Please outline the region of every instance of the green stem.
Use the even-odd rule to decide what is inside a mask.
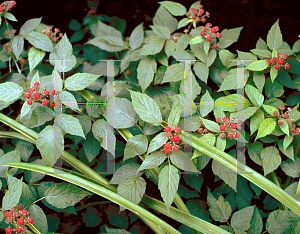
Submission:
[[[36,142],[31,139],[21,134],[16,132],[4,131],[0,131],[0,138],[16,138],[29,142],[33,144],[36,144],[34,143]]]
[[[296,135],[295,140],[296,145],[295,152],[295,157],[297,157],[299,153],[300,149],[300,138],[299,140],[300,136],[300,135]]]
[[[109,204],[113,202],[107,201],[103,201],[101,202],[95,202],[83,205],[79,207],[75,208],[76,213],[77,212],[88,207],[94,206],[97,205]]]
[[[275,184],[280,188],[281,188],[281,185],[279,180],[274,170],[272,173],[271,171],[272,178]],[[283,210],[286,209],[287,211],[287,207],[283,205],[284,204],[278,202],[279,209]]]

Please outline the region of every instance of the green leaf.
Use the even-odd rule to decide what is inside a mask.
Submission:
[[[201,62],[196,62],[193,67],[196,75],[198,76],[198,78],[207,84],[208,77],[209,73],[209,69],[206,64],[205,64]]]
[[[271,58],[272,54],[269,50],[259,49],[254,49],[250,50],[253,54],[266,58]]]
[[[109,36],[113,36],[121,39],[122,37],[122,36],[121,32],[114,28],[115,27],[109,26],[107,25],[102,22],[100,21],[102,20],[98,20],[98,25],[96,26],[98,26],[96,31],[96,35],[95,35],[96,37]]]
[[[138,116],[133,107],[133,105],[128,99],[124,98],[123,98],[114,97],[109,99],[105,115],[107,120],[109,124],[115,128],[119,129],[128,128],[133,126],[137,123],[138,119]],[[114,118],[108,118],[107,115],[108,112],[112,113],[109,115],[114,116]]]
[[[170,210],[170,207],[173,202],[174,199],[177,191],[180,178],[177,168],[171,165],[167,165],[160,171],[159,175],[159,179],[158,188],[165,203],[168,210]]]
[[[263,163],[261,159],[261,152],[264,148],[263,149],[263,145],[262,143],[257,141],[258,142],[256,142],[249,144],[248,149],[248,153],[251,159],[257,164],[261,166],[263,166]]]
[[[137,69],[137,77],[140,85],[142,89],[142,92],[146,92],[145,91],[150,85],[153,80],[154,76],[154,72],[155,73],[157,68],[157,64],[155,60],[153,59],[145,58],[140,61],[138,66]]]
[[[189,41],[189,44],[196,44],[200,43],[204,41],[204,38],[201,36],[197,36],[193,38]]]
[[[213,132],[220,133],[221,133],[220,127],[216,122],[202,118],[201,119],[201,120],[206,128],[211,131]]]
[[[61,209],[65,208],[69,206],[73,206],[85,197],[91,194],[91,193],[84,190],[80,188],[73,184],[67,183],[59,183],[53,185],[45,191],[44,195],[47,202],[52,205],[56,207]]]
[[[255,71],[253,75],[253,80],[256,86],[261,93],[262,93],[263,88],[265,83],[265,77],[263,73],[264,72],[259,71]]]
[[[120,183],[117,188],[117,193],[122,196],[135,203],[135,204],[139,204],[142,198],[145,193],[146,189],[146,183],[144,179],[136,175],[133,175]]]
[[[280,129],[287,135],[289,135],[290,131],[289,130],[289,126],[287,120],[283,119],[282,118],[283,124],[284,125],[280,125]]]
[[[252,218],[254,209],[254,206],[249,206],[251,207],[247,207],[236,212],[232,215],[231,221],[231,225],[234,229],[238,229],[240,231],[245,231],[249,229],[250,227],[250,222]]]
[[[109,35],[104,35],[106,36],[96,37],[85,44],[91,44],[103,50],[110,52],[114,52],[121,51],[124,47],[124,43],[122,39],[118,37]]]
[[[202,117],[204,117],[210,113],[214,108],[214,101],[210,95],[208,91],[206,91],[206,93],[201,97],[200,102],[200,112]]]
[[[272,83],[276,78],[278,74],[278,69],[277,71],[273,65],[270,70],[270,75]]]
[[[20,30],[20,34],[26,34],[34,30],[41,22],[42,18],[35,18],[33,19],[27,20],[22,26]]]
[[[27,102],[24,102],[21,109],[20,119],[26,115],[30,110],[31,109],[31,105],[28,105]]]
[[[184,18],[179,21],[177,29],[184,27],[191,22],[192,22],[192,19],[186,18]]]
[[[273,116],[275,110],[276,111],[279,113],[278,109],[276,107],[269,105],[262,104],[263,107],[265,111],[269,114]]]
[[[223,111],[227,111],[232,112],[244,110],[244,108],[246,108],[250,107],[250,103],[247,98],[239,94],[231,94],[226,96],[218,98],[215,102],[215,107],[217,107],[221,109]],[[244,105],[236,105],[241,102],[242,100],[244,103]],[[220,117],[222,116],[217,116]],[[223,117],[225,117],[224,115]]]
[[[174,103],[172,107],[171,111],[168,118],[168,126],[170,126],[172,128],[176,127],[178,124],[180,119],[181,107],[180,103],[178,102],[179,103]]]
[[[270,146],[271,147],[264,148],[261,152],[261,157],[263,165],[264,170],[264,174],[265,176],[271,172],[277,169],[281,163],[281,158],[277,149],[276,147]]]
[[[22,194],[22,183],[23,182],[19,181],[18,182],[11,186],[10,187],[7,192],[4,196],[2,202],[2,209],[7,210],[8,210],[11,208],[16,206],[19,202],[20,198]]]
[[[219,40],[218,44],[217,42],[218,48],[222,49],[226,48],[232,44],[237,41],[241,31],[244,28],[242,27],[237,27],[239,28],[229,29],[225,29],[221,32],[222,36]]]
[[[32,78],[30,84],[31,87],[33,87],[36,82],[37,82],[41,83],[40,82],[39,72],[36,72],[34,76]]]
[[[283,145],[283,141],[281,138],[278,142],[279,150],[285,155],[289,158],[294,161],[295,160],[294,157],[294,149],[293,144],[291,144],[285,149],[287,150],[284,150]]]
[[[147,150],[148,144],[148,140],[146,135],[140,134],[132,137],[128,139],[124,152],[124,161],[127,159],[136,157],[136,155],[140,155],[144,154]]]
[[[250,129],[251,135],[257,130],[258,130],[259,127],[262,122],[263,122],[264,118],[264,112],[260,110],[257,110],[250,118]]]
[[[217,91],[230,90],[235,89],[244,88],[244,84],[243,77],[240,77],[238,70],[238,68],[234,68],[230,70],[229,71],[226,75],[225,78],[222,82],[220,89]],[[244,78],[246,81],[249,76],[249,71],[247,70],[243,70],[245,71]]]
[[[153,55],[159,53],[163,48],[165,41],[166,40],[158,36],[150,36],[145,39],[145,44],[142,49],[140,53],[140,55]]]
[[[191,160],[191,157],[187,154],[189,153],[184,153],[183,151],[179,150],[177,151],[172,151],[170,155],[170,159],[171,161],[176,167],[185,171],[195,172],[199,172],[198,171],[194,164]]]
[[[261,106],[264,100],[264,96],[261,94],[259,90],[252,86],[248,84],[247,84],[245,88],[245,91],[251,102],[256,106]]]
[[[284,138],[283,145],[284,150],[286,150],[286,149],[290,144],[293,140],[294,138],[295,137],[291,136],[286,135]]]
[[[73,19],[72,19],[69,25],[69,29],[73,31],[77,31],[81,29],[81,25],[77,20]]]
[[[143,23],[142,23],[136,27],[132,32],[129,39],[129,44],[131,49],[133,50],[139,48],[141,46],[144,39],[144,32]]]
[[[70,135],[75,135],[83,137],[85,139],[86,139],[84,134],[83,131],[82,127],[78,119],[73,116],[65,114],[62,114],[61,117],[61,125],[63,130],[67,133],[72,134]]]
[[[34,220],[34,227],[42,234],[47,234],[48,232],[48,227],[47,218],[45,214],[41,208],[38,205],[34,204],[29,207],[28,212],[30,215]]]
[[[248,230],[249,234],[254,234],[261,233],[263,228],[263,223],[262,218],[259,212],[257,207],[255,206],[254,205],[254,210],[252,218],[250,222],[250,226],[251,225],[249,229]]]
[[[295,160],[296,161],[293,161],[289,159],[288,160],[283,162],[281,165],[282,170],[286,173],[285,174],[291,177],[296,178],[300,177],[300,160],[297,156]]]
[[[267,44],[270,49],[270,50],[279,49],[283,41],[282,36],[279,25],[279,18],[271,28],[268,33],[267,38]]]
[[[46,126],[39,134],[36,143],[36,145],[40,152],[43,159],[43,160],[47,166],[53,167],[55,163],[61,156],[61,154],[64,148],[64,140],[61,129],[59,127],[55,126]]]
[[[23,50],[24,46],[24,38],[22,36],[18,35],[13,38],[12,47],[13,47],[13,51],[17,59],[18,60]]]
[[[189,53],[187,51],[179,50],[181,51],[176,51],[171,53],[171,54],[175,59],[176,60],[193,60],[195,59],[194,56],[193,56]]]
[[[174,52],[176,47],[176,43],[172,40],[166,40],[165,48],[165,52],[168,58],[173,52]]]
[[[150,26],[152,30],[153,30],[156,35],[164,39],[170,39],[170,35],[171,33],[169,29],[169,28],[161,26]]]
[[[162,115],[158,105],[154,100],[147,95],[129,90],[134,108],[135,110],[138,114],[141,119],[155,126],[157,126],[161,124],[162,120]]]
[[[62,79],[56,68],[56,66],[53,70],[52,74],[51,75],[53,87],[54,90],[56,90],[56,93],[60,94],[62,90],[63,86],[62,81]]]
[[[257,71],[261,71],[265,69],[269,66],[268,62],[265,60],[257,60],[259,61],[255,61],[251,63],[251,64],[246,67],[248,70]]]
[[[140,176],[143,173],[139,172],[138,173],[139,164],[135,163],[128,163],[130,164],[126,164],[117,169],[109,183],[110,184],[120,184],[121,182],[134,175]]]
[[[190,99],[188,100],[193,100],[197,98],[201,91],[201,88],[199,84],[195,78],[195,77],[192,72],[191,75],[191,76],[181,81],[180,86],[180,92],[182,95],[186,95],[184,97],[185,100]],[[186,106],[189,106],[188,108],[190,108],[190,102],[184,101]]]
[[[168,138],[166,137],[166,133],[164,132],[162,132],[160,133],[153,138],[150,143],[149,146],[147,154],[149,154],[154,151],[158,149],[167,142]]]
[[[141,165],[138,170],[139,171],[146,169],[151,169],[156,167],[162,164],[167,158],[167,156],[161,151],[157,151],[147,156]]]
[[[207,202],[210,208],[209,207],[209,211],[212,217],[215,221],[224,222],[226,222],[229,218],[231,214],[232,210],[230,205],[228,201],[225,200],[223,196],[219,196],[217,201],[211,193],[209,189],[208,188],[207,201]]]
[[[0,101],[7,102],[12,102],[18,99],[22,95],[23,89],[22,87],[15,83],[11,82],[6,82],[1,84],[0,85]]]
[[[172,16],[162,5],[160,5],[153,19],[153,25],[158,26],[163,26],[169,28],[169,29],[171,33],[175,31],[177,28],[178,23],[177,19]]]
[[[216,50],[211,50],[208,55],[206,65],[207,63],[208,68],[209,67],[212,65],[216,58],[217,54]]]
[[[17,22],[18,21],[13,14],[9,13],[10,12],[6,12],[3,14],[4,18],[8,19],[12,21],[16,21]]]
[[[71,93],[66,91],[62,91],[59,95],[59,97],[61,100],[62,104],[64,104],[69,108],[71,109],[80,111],[79,106],[78,108],[77,102],[75,98]]]
[[[276,127],[276,123],[274,119],[272,118],[266,118],[268,119],[264,119],[262,123],[261,123],[259,127],[257,136],[256,137],[255,141],[259,138],[266,136],[272,133],[272,132],[275,128]]]
[[[224,50],[220,50],[219,53],[220,58],[224,66],[228,68],[228,67],[232,61],[229,61],[234,59],[234,56],[230,51],[226,50],[222,49]]]
[[[217,138],[216,147],[221,150],[224,151],[226,147],[226,139],[222,138],[221,135],[221,133]]]
[[[107,104],[106,100],[106,96],[97,96],[94,98],[90,99],[87,103],[86,109],[89,116],[94,117],[92,118],[97,118],[103,114],[106,108],[106,103]],[[107,107],[107,108],[111,108],[114,106],[113,104]],[[107,113],[105,113],[105,117],[108,118],[107,115]],[[109,102],[113,102],[113,98],[112,100]],[[113,122],[112,120],[109,121]],[[102,90],[103,92],[103,89]]]
[[[283,87],[280,83],[275,80],[272,84],[271,78],[267,78],[266,80],[265,87],[265,95],[270,98],[278,97],[282,96],[284,92]]]
[[[218,176],[227,184],[233,189],[236,191],[237,181],[237,173],[232,172],[232,170],[224,165],[215,160],[213,160],[212,165],[212,170],[214,174]]]
[[[291,211],[283,210],[276,210],[270,213],[266,223],[266,230],[271,234],[290,234],[291,229],[294,221],[299,217]]]
[[[100,143],[103,148],[109,152],[113,154],[114,154],[115,147],[116,145],[116,138],[114,134],[113,129],[111,126],[108,129],[108,123],[103,119],[98,119],[92,126],[92,130],[93,134],[95,137]]]
[[[53,51],[53,47],[52,43],[48,37],[47,35],[37,32],[33,31],[31,32],[29,32],[26,37],[29,43],[31,44],[35,47],[42,50],[47,52],[51,52]]]
[[[245,61],[244,66],[248,66],[252,61],[257,61],[257,56],[253,55],[252,53],[248,52],[237,51],[238,53],[238,58],[241,60],[248,60],[250,61]],[[232,66],[231,63],[230,66]]]
[[[67,78],[65,82],[65,87],[69,90],[74,91],[83,90],[97,80],[97,79],[101,76],[92,74],[86,73],[77,73]]]
[[[30,70],[30,74],[36,66],[40,63],[45,56],[46,54],[47,53],[43,51],[34,47],[33,47],[29,50],[28,55],[29,64]]]
[[[159,2],[159,4],[163,5],[172,15],[177,16],[181,16],[185,15],[187,10],[186,9],[184,6],[179,3],[177,3],[169,1],[162,1],[164,2]]]

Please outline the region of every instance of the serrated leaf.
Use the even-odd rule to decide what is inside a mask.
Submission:
[[[132,137],[128,139],[124,152],[124,161],[127,159],[132,158],[137,156],[135,155],[140,155],[144,154],[147,150],[148,144],[148,140],[146,135],[140,134]]]
[[[255,141],[259,138],[266,136],[272,133],[272,132],[275,128],[276,127],[276,123],[274,119],[272,118],[266,118],[268,119],[264,119],[262,123],[260,125],[258,129],[258,133],[256,137]]]
[[[176,16],[182,16],[186,14],[186,8],[182,5],[179,3],[177,3],[169,1],[165,1],[161,2],[158,2],[162,5],[173,15]]]
[[[42,60],[45,56],[46,54],[45,52],[41,50],[34,47],[33,47],[29,50],[28,54],[28,58],[30,70],[31,73],[32,71]]]
[[[200,43],[204,41],[204,38],[201,36],[197,36],[193,38],[189,41],[189,44],[193,45],[191,44],[196,44]]]
[[[138,173],[139,165],[140,164],[134,163],[128,163],[130,164],[126,164],[117,169],[109,183],[110,184],[119,184],[124,180],[125,180],[130,177],[134,175],[140,176],[143,173],[139,172]]]
[[[147,156],[141,165],[138,170],[139,171],[146,169],[151,169],[156,167],[160,165],[164,162],[167,157],[164,152],[161,151],[157,151]]]
[[[26,34],[34,30],[41,22],[42,18],[35,18],[33,19],[27,20],[22,26],[20,30],[20,34]]]
[[[39,133],[36,145],[40,152],[44,162],[48,166],[52,167],[55,163],[61,156],[64,146],[64,140],[61,129],[59,127],[55,126],[47,126]]]
[[[219,53],[220,58],[224,66],[228,68],[228,66],[229,66],[231,62],[232,61],[229,61],[234,59],[234,56],[230,51],[226,50],[222,49],[224,50],[220,50]]]
[[[162,198],[166,205],[168,210],[170,210],[170,207],[175,197],[176,193],[178,189],[179,181],[180,177],[178,171],[175,166],[170,165],[166,165],[160,172],[159,175],[159,179],[158,188],[160,191]]]
[[[47,35],[37,32],[33,31],[31,32],[29,32],[26,37],[29,43],[31,44],[35,47],[42,50],[47,52],[51,52],[53,51],[53,47],[52,43],[48,37]]]
[[[4,196],[2,202],[2,209],[7,210],[8,210],[11,208],[16,206],[19,202],[20,198],[22,194],[22,183],[23,182],[19,181],[18,182],[11,186],[10,187],[7,192]]]
[[[209,209],[210,213],[212,217],[215,221],[224,222],[226,222],[229,218],[231,214],[232,210],[230,205],[228,201],[225,200],[223,196],[219,196],[217,201],[211,193],[209,189],[208,188],[207,201],[207,202],[210,208]]]
[[[231,226],[234,228],[239,230],[240,231],[245,231],[249,229],[250,227],[250,222],[252,218],[254,210],[254,206],[249,206],[251,207],[247,207],[236,212],[232,215],[231,222]]]
[[[179,64],[174,64],[168,67],[167,69],[163,80],[162,83],[173,82],[180,81],[184,79],[184,64],[182,63],[177,63]]]
[[[290,234],[291,229],[294,221],[298,218],[294,212],[287,210],[276,210],[270,213],[266,223],[266,230],[271,234]]]
[[[195,172],[199,172],[198,171],[194,164],[191,160],[190,156],[186,153],[180,150],[176,151],[172,151],[170,155],[170,159],[171,161],[176,167],[185,171]]]
[[[273,65],[270,70],[270,75],[272,83],[276,78],[278,74],[278,69],[277,71]]]
[[[184,18],[179,21],[177,29],[184,27],[191,22],[193,22],[190,20],[193,20],[188,18]]]
[[[144,39],[144,32],[143,23],[142,23],[136,27],[132,32],[129,39],[129,43],[130,47],[132,50],[136,49],[140,47]]]
[[[83,137],[85,139],[86,139],[84,134],[83,131],[82,127],[78,119],[73,116],[65,114],[62,114],[61,117],[61,125],[63,130],[67,133],[72,134],[70,135],[75,135]]]
[[[64,104],[68,107],[72,109],[80,111],[79,106],[78,108],[77,102],[75,98],[71,93],[66,91],[62,91],[59,95],[59,96],[61,100],[62,104]]]
[[[92,131],[94,136],[100,143],[103,148],[114,155],[115,155],[116,138],[113,131],[113,127],[112,127],[103,119],[98,119],[92,126]]]
[[[180,119],[181,107],[179,103],[174,103],[172,107],[171,111],[168,118],[168,126],[170,126],[172,128],[176,127],[178,124]]]
[[[284,138],[283,145],[284,150],[286,150],[286,149],[290,144],[293,140],[294,138],[295,137],[291,136],[286,135]]]
[[[69,206],[73,206],[85,197],[91,194],[91,193],[84,190],[80,188],[73,184],[67,183],[59,183],[53,185],[45,191],[44,195],[47,202],[52,205],[56,207],[61,209],[65,208]]]
[[[260,125],[263,121],[264,119],[264,115],[263,111],[259,110],[257,110],[250,118],[250,128],[251,136],[257,129],[258,131],[258,129]]]
[[[289,132],[289,127],[288,123],[286,119],[282,119],[283,123],[283,125],[279,125],[281,130],[287,135],[289,135],[290,131]]]
[[[289,159],[288,160],[283,162],[281,165],[282,170],[286,173],[285,174],[293,178],[297,178],[300,177],[300,160],[297,156],[295,160],[296,161],[293,161]]]
[[[17,22],[18,21],[13,14],[9,13],[10,12],[6,12],[2,15],[7,19],[8,19],[12,21],[16,21]]]
[[[30,110],[31,109],[31,105],[28,105],[27,102],[24,102],[21,109],[20,119],[26,115]]]
[[[101,76],[92,74],[86,73],[77,73],[67,78],[65,82],[65,87],[69,90],[74,91],[83,90],[97,80],[97,79]]]
[[[201,62],[196,62],[193,67],[196,75],[198,76],[200,80],[201,80],[207,84],[208,77],[209,73],[209,69],[206,64],[205,64]]]
[[[264,174],[265,176],[271,172],[277,169],[281,163],[281,158],[277,149],[276,147],[270,146],[271,147],[264,148],[261,152],[261,157],[263,165],[264,170]]]
[[[264,148],[263,149],[263,144],[260,142],[256,142],[249,144],[248,151],[248,153],[251,159],[257,164],[261,166],[263,165],[261,158],[261,152]]]
[[[255,71],[253,75],[253,80],[256,86],[261,93],[262,93],[263,88],[265,83],[265,77],[263,73],[264,72],[259,71]]]
[[[269,66],[268,62],[265,60],[257,60],[259,61],[255,61],[251,63],[251,64],[246,67],[248,70],[257,71],[261,71],[265,69]]]
[[[166,40],[165,48],[165,52],[168,58],[170,56],[171,54],[171,53],[175,51],[176,45],[175,41],[171,40]]]
[[[24,38],[22,36],[18,35],[13,38],[12,47],[13,47],[13,51],[17,59],[18,60],[23,50],[24,46]]]
[[[251,85],[247,84],[245,88],[245,91],[251,102],[256,106],[261,106],[264,100],[264,96],[259,92],[259,90],[252,86]]]
[[[22,95],[23,89],[21,86],[15,83],[11,82],[6,82],[1,84],[0,85],[0,101],[7,102],[11,102],[17,100]]]
[[[34,225],[37,230],[42,234],[47,234],[48,228],[47,218],[45,214],[41,208],[38,205],[34,204],[30,206],[28,210],[28,213],[30,213],[30,218],[31,216],[34,220]]]
[[[222,36],[219,40],[218,44],[217,42],[218,48],[222,49],[226,48],[238,40],[240,33],[243,28],[244,27],[240,27],[236,28],[230,29],[225,29],[221,32]]]
[[[153,55],[158,53],[162,50],[164,45],[165,39],[162,38],[158,36],[150,36],[145,39],[145,44],[142,49],[140,53],[140,55]]]
[[[153,19],[153,25],[162,26],[169,28],[171,33],[175,31],[177,28],[178,23],[177,19],[172,16],[162,5],[160,5]]]
[[[160,26],[150,26],[152,30],[153,30],[156,35],[164,39],[170,39],[170,34],[171,34],[170,30],[166,27]]]
[[[156,150],[166,143],[168,139],[165,132],[161,132],[161,133],[155,136],[151,141],[148,149],[147,154],[149,154],[154,151]]]
[[[252,49],[251,52],[256,55],[266,58],[271,58],[272,54],[269,50],[259,49]]]
[[[210,113],[214,108],[214,101],[210,95],[208,91],[206,91],[206,93],[201,97],[200,102],[200,113],[202,117],[204,117]]]
[[[138,66],[137,69],[137,77],[143,93],[144,93],[147,88],[149,87],[152,82],[154,77],[154,73],[156,72],[157,64],[155,60],[153,59],[152,59],[145,58],[140,61]]]
[[[220,127],[216,122],[202,118],[201,119],[201,120],[206,128],[211,131],[217,133],[221,133]]]
[[[218,176],[227,184],[234,190],[236,191],[237,181],[237,173],[235,173],[229,168],[219,162],[215,160],[213,160],[212,165],[212,170],[214,174]]]
[[[267,44],[270,49],[273,50],[276,48],[277,50],[280,47],[283,41],[282,38],[282,36],[279,25],[279,19],[278,19],[271,28],[268,33],[267,38]]]

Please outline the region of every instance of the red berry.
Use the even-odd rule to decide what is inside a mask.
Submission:
[[[34,90],[31,88],[29,88],[28,91],[28,93],[32,93]]]
[[[198,7],[199,8],[203,8],[203,5],[199,4]]]
[[[170,149],[165,148],[164,151],[165,154],[169,154],[170,153]]]
[[[171,132],[172,129],[170,128],[172,127],[166,126],[164,130],[166,131],[164,132]]]
[[[219,27],[217,26],[213,27],[216,29],[217,32],[219,29]]]
[[[11,1],[10,6],[13,7],[15,6],[16,2],[15,1]]]
[[[13,217],[13,213],[11,212],[10,211],[8,215],[10,216],[7,216],[12,218]]]
[[[289,69],[290,67],[290,66],[287,62],[285,65],[285,69]]]
[[[24,223],[24,219],[23,218],[19,218],[17,221],[17,222],[19,225],[23,225]]]
[[[27,234],[27,232],[23,232],[22,234]]]
[[[22,228],[21,227],[17,227],[16,230],[17,233],[21,233],[22,232]]]
[[[212,37],[208,36],[207,36],[206,40],[210,42],[211,40],[212,42]]]
[[[23,210],[21,211],[22,215],[26,215],[25,216],[29,213],[28,212],[27,210]]]
[[[197,15],[198,13],[198,9],[195,9],[194,11],[194,15]]]
[[[277,70],[281,69],[279,68],[281,67],[277,64],[273,67]]]
[[[286,54],[284,54],[284,59],[287,59],[288,57],[288,55]]]
[[[280,108],[281,110],[285,110],[285,106],[283,105],[281,105]]]
[[[171,133],[169,132],[167,132],[166,135],[169,139],[171,137]]]
[[[0,8],[0,12],[4,11],[2,10],[4,9]]]
[[[4,215],[5,218],[8,218],[9,216],[9,212],[5,212]]]
[[[222,34],[221,33],[217,33],[217,37],[220,38],[222,37]]]
[[[235,136],[236,139],[240,137],[240,135],[237,131],[234,136]]]
[[[211,33],[216,33],[216,28],[214,27],[212,28],[211,29]]]
[[[278,59],[278,64],[280,64],[280,65],[284,63],[284,60],[281,58]]]
[[[204,132],[203,131],[203,128],[199,128],[198,131],[200,133]]]
[[[166,149],[170,149],[171,148],[171,144],[168,142],[164,144],[164,146]]]
[[[221,118],[220,117],[216,117],[216,122],[220,122],[221,120]]]
[[[34,86],[38,87],[40,85],[39,82],[35,82],[34,85]]]
[[[28,99],[27,102],[28,105],[32,105],[33,101],[30,99]]]
[[[231,140],[234,136],[234,134],[233,133],[229,133],[228,136]]]
[[[277,53],[278,57],[282,56],[281,55],[281,53]]]
[[[51,93],[53,95],[55,95],[56,91],[54,90],[52,90]]]
[[[33,98],[35,99],[39,99],[40,97],[40,93],[36,92],[35,94],[34,92]]]
[[[221,136],[221,138],[226,138],[226,134],[224,133],[222,133]]]
[[[231,121],[235,121],[235,117],[231,117],[230,119]]]
[[[293,109],[290,107],[287,108],[289,112],[292,112]]]
[[[25,96],[27,100],[28,99],[31,98],[31,94],[29,93],[28,92]]]
[[[273,57],[273,60],[276,61],[277,61],[277,57]]]
[[[44,99],[42,102],[42,104],[46,106],[47,104],[48,106],[48,100]]]
[[[274,111],[273,114],[274,116],[278,116],[279,112],[278,114],[278,111]]]
[[[199,11],[201,15],[202,14],[204,13],[204,9],[200,9]]]
[[[290,119],[290,123],[292,124],[296,121],[294,119]]]
[[[172,138],[172,141],[175,142],[179,142],[180,138],[178,135],[174,135]]]
[[[207,30],[209,29],[205,27],[203,30],[205,32],[209,31]]]
[[[231,127],[232,129],[236,129],[237,128],[237,124],[233,123],[232,122]]]
[[[45,96],[49,96],[50,92],[47,90],[45,90],[44,93]]]
[[[178,40],[178,36],[177,35],[173,35],[175,36],[173,37],[175,42],[179,41]],[[129,71],[128,69],[127,71]]]
[[[242,121],[241,120],[237,120],[237,124],[240,125],[242,125]]]
[[[289,118],[289,114],[284,114],[284,118],[287,119]]]
[[[55,28],[54,30],[55,32],[59,32],[61,31],[57,28]]]
[[[11,234],[12,232],[12,228],[9,227],[5,229],[5,233],[7,234]]]
[[[201,31],[200,35],[203,36],[207,35],[206,34],[204,31]]]
[[[217,44],[213,44],[213,48],[216,49],[218,48],[218,45]]]
[[[193,15],[192,18],[193,19],[195,20],[196,19],[196,15]]]
[[[269,59],[268,62],[270,65],[273,64],[273,59]]]
[[[50,108],[54,108],[55,107],[55,103],[50,103]]]
[[[35,220],[31,217],[29,217],[27,221],[28,221],[28,223],[32,224],[34,221]]]
[[[206,10],[206,14],[209,18],[210,14],[208,11],[207,12]]]
[[[174,128],[174,130],[177,134],[178,133],[181,131],[181,128],[177,126],[177,127]]]
[[[205,18],[201,18],[201,22],[205,23],[206,21],[206,19]]]
[[[223,122],[226,122],[227,120],[226,116],[225,118],[224,116],[222,119]]]
[[[279,120],[278,123],[279,125],[283,125],[285,123],[281,120]]]
[[[206,127],[204,130],[204,133],[208,133],[209,131]]]
[[[3,47],[4,49],[8,49],[8,45],[6,43]]]
[[[209,27],[208,28],[212,26],[212,24],[211,23],[207,23],[205,27]]]
[[[16,210],[13,206],[11,209],[10,207],[10,212],[12,212],[16,211]]]
[[[179,147],[178,145],[174,145],[172,149],[174,150],[172,151],[178,151]]]
[[[23,205],[19,205],[18,208],[18,210],[23,210],[24,209]]]
[[[190,9],[190,11],[194,11],[195,10],[192,6]]]
[[[226,130],[226,126],[225,125],[221,125],[220,128],[221,131],[225,131]]]

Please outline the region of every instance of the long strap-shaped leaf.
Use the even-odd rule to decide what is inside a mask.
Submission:
[[[190,145],[196,149],[221,163],[232,170],[236,172],[262,189],[268,193],[279,201],[285,205],[298,215],[300,216],[300,203],[268,179],[249,167],[243,164],[234,158],[230,155],[224,152],[213,146],[211,146],[205,143],[198,138],[188,133],[181,131],[179,135],[183,142]],[[240,168],[240,171],[236,170]]]
[[[4,166],[15,167],[19,168],[37,172],[49,175],[53,177],[61,179],[68,182],[76,185],[85,189],[101,196],[119,205],[124,207],[129,210],[141,217],[148,220],[154,224],[168,233],[176,233],[181,234],[179,232],[167,223],[162,220],[144,208],[132,202],[112,191],[104,187],[97,184],[84,179],[78,176],[68,173],[62,171],[57,169],[41,165],[26,163],[22,163],[7,163],[0,166]]]

